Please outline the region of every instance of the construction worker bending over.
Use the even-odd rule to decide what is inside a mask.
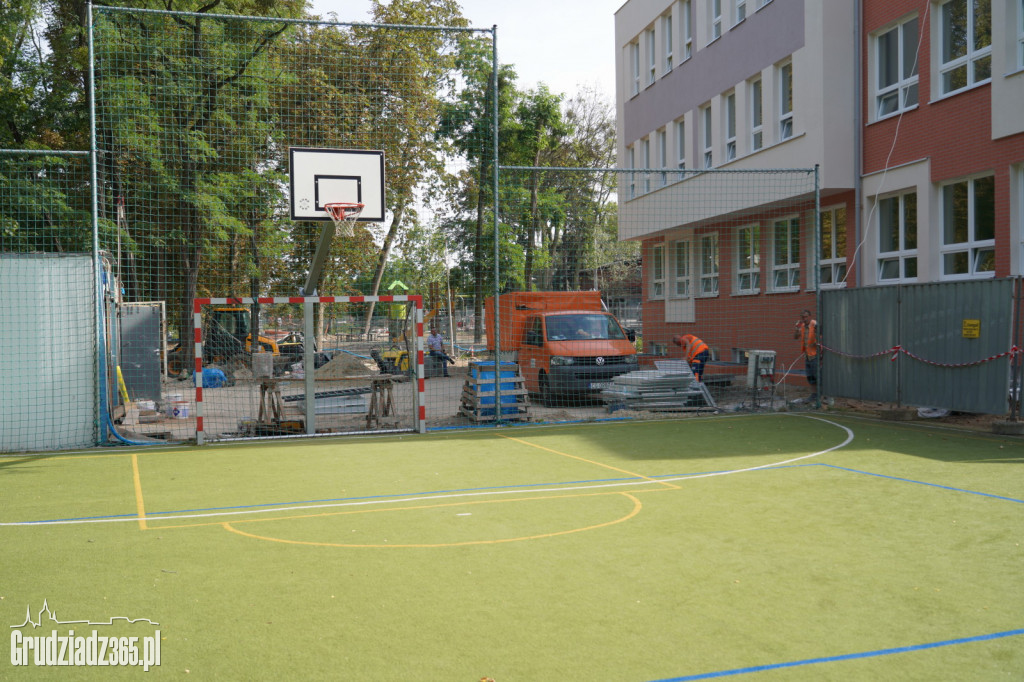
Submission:
[[[710,350],[707,344],[699,338],[691,334],[684,335],[674,335],[672,339],[674,344],[683,348],[684,355],[694,374],[697,381],[701,382],[705,364],[710,356]]]

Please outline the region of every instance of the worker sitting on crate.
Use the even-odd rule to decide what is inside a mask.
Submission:
[[[699,338],[691,334],[684,335],[674,335],[672,339],[674,344],[683,348],[685,357],[692,370],[697,381],[701,381],[705,365],[710,357],[710,350],[707,344]]]
[[[443,338],[438,331],[436,327],[432,326],[427,341],[429,352],[429,356],[440,362],[444,378],[449,376],[447,364],[453,361],[446,352]]]

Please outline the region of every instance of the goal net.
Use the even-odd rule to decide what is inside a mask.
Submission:
[[[179,344],[173,368],[190,368],[186,374],[194,386],[194,401],[183,400],[178,414],[171,398],[165,400],[168,413],[194,423],[196,442],[253,438],[366,433],[425,431],[423,315],[421,296],[350,296],[234,298],[203,298],[195,300],[191,363],[184,361],[188,343]]]

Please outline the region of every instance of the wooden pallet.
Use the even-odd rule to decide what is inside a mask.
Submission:
[[[480,374],[494,374],[494,363],[470,363],[470,371],[463,387],[458,414],[476,422],[513,421],[529,421],[529,395],[518,367],[510,363],[501,363],[499,373],[509,373],[510,367],[514,368],[515,376],[478,378]],[[495,386],[497,382],[501,398],[500,413],[495,404]],[[514,401],[509,400],[510,395],[515,397]]]

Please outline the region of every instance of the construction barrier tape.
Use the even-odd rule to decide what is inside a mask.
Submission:
[[[943,363],[927,359],[919,356],[899,345],[874,353],[863,355],[847,353],[821,344],[823,350],[840,356],[855,359],[869,359],[886,355],[890,355],[890,361],[895,361],[901,353],[917,361],[934,366],[950,368],[961,368],[975,366],[1000,359],[1007,356],[1011,357],[1022,354],[1024,350],[1014,345],[1007,351],[982,359],[970,362],[960,363]]]

